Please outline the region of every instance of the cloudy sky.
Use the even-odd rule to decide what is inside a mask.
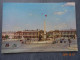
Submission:
[[[46,29],[47,31],[51,30],[55,30],[57,29],[61,30],[68,29],[76,29],[76,23],[75,8],[75,3],[73,2],[67,2],[62,3],[3,3],[3,24],[2,31],[11,31],[24,30],[26,29],[31,30],[40,29],[44,29],[44,19],[46,22]],[[44,16],[47,15],[47,17]]]

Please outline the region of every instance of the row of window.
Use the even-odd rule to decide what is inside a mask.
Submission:
[[[14,34],[17,35],[37,35],[39,33],[24,33],[22,34]]]
[[[24,38],[38,38],[38,36],[24,36]],[[17,36],[13,37],[16,38],[23,38],[20,36],[21,37]]]
[[[62,32],[60,33],[52,33],[55,34],[77,34],[74,32]]]

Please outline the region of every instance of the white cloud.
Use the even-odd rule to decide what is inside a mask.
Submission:
[[[56,12],[53,14],[60,15],[64,14],[64,12]]]
[[[57,15],[62,15],[66,13],[68,11],[66,10],[62,11],[58,11],[53,13]]]
[[[67,2],[67,3],[62,6],[75,6],[75,2]]]
[[[61,20],[58,18],[56,18],[56,20]]]
[[[32,16],[32,13],[30,13],[29,16]]]
[[[59,24],[55,26],[54,25],[54,29],[60,29],[58,30],[67,29],[67,24],[66,23],[62,23],[60,24]]]

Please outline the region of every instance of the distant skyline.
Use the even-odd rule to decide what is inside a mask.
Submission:
[[[46,22],[46,30],[48,31],[53,30],[57,30],[57,29],[61,30],[70,29],[76,29],[76,20],[75,7],[75,3],[73,2],[63,2],[61,3],[3,3],[3,20],[2,31],[16,31],[20,30],[18,31],[23,30],[33,30],[40,29],[44,30],[44,19]],[[47,18],[44,16],[47,15]]]

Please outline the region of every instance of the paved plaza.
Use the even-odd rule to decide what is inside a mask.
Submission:
[[[68,41],[67,43],[60,43],[50,44],[46,43],[45,45],[44,43],[40,44],[42,43],[38,44],[40,43],[36,44],[38,43],[28,44],[23,44],[19,47],[15,48],[2,48],[2,53],[14,53],[18,52],[16,53],[21,52],[50,52],[63,51],[78,51],[77,42],[77,40],[70,40],[73,42],[70,44],[70,48],[69,45]]]

